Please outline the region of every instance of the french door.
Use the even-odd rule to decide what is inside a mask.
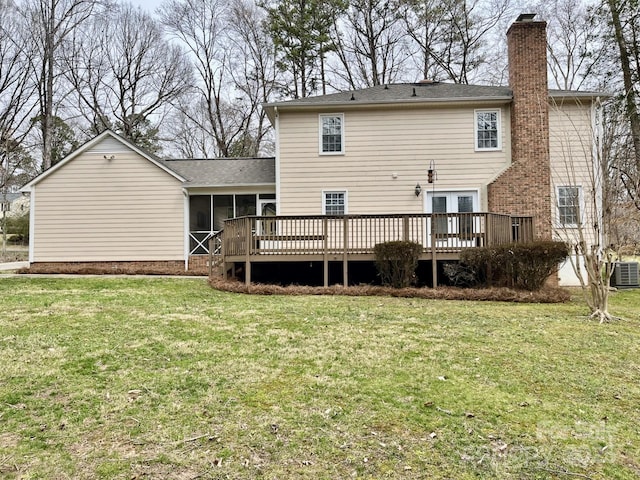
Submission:
[[[479,230],[479,220],[470,214],[478,211],[478,191],[459,191],[427,192],[425,199],[425,213],[433,214],[427,223],[427,237],[429,247],[434,238],[438,247],[444,247],[459,248],[475,246],[476,241]]]

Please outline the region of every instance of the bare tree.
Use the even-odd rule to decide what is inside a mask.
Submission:
[[[440,0],[403,0],[401,4],[401,12],[406,31],[413,44],[412,57],[417,70],[421,73],[422,79],[438,80],[442,78],[443,70],[435,58],[439,43],[444,36],[447,28],[445,3]]]
[[[105,128],[111,127],[150,152],[156,152],[159,148],[159,128],[171,105],[191,88],[192,82],[191,66],[181,48],[166,41],[161,28],[154,18],[139,8],[128,4],[124,4],[108,15],[96,17],[93,25],[74,37],[74,45],[67,50],[72,53],[65,59],[68,66],[67,77],[77,93],[77,104],[84,117],[89,121],[89,130],[97,133]]]
[[[614,319],[609,310],[609,284],[616,257],[616,249],[612,242],[611,232],[613,219],[610,198],[607,194],[607,185],[609,177],[609,166],[603,150],[600,109],[578,103],[573,105],[552,106],[552,112],[560,128],[553,130],[550,140],[552,154],[558,157],[552,172],[556,210],[554,229],[556,234],[571,246],[573,253],[570,257],[571,265],[580,284],[592,318],[597,318],[601,323]]]
[[[412,49],[425,78],[450,80],[456,83],[469,83],[482,72],[490,57],[490,39],[509,11],[509,0],[473,0],[464,2],[457,0],[444,0],[440,3],[429,0],[402,0],[405,27],[413,45]]]
[[[621,251],[637,248],[640,243],[640,210],[634,203],[633,188],[631,192],[627,187],[632,180],[626,172],[634,172],[634,158],[624,106],[618,99],[614,98],[607,102],[604,110],[603,133],[603,162],[610,168],[605,180],[604,193],[609,200],[608,204],[610,211],[605,211],[605,215],[611,219],[611,229],[612,243],[619,246]]]
[[[640,11],[637,0],[628,1],[614,0],[607,0],[608,13],[613,30],[613,37],[618,48],[618,64],[622,73],[623,94],[621,100],[627,119],[629,130],[629,157],[620,159],[623,160],[617,166],[622,181],[636,208],[640,211],[640,51]]]
[[[450,24],[450,35],[436,58],[442,68],[447,72],[450,79],[457,83],[469,84],[475,71],[480,69],[486,61],[486,52],[485,45],[489,34],[498,24],[508,10],[508,0],[475,0],[468,2],[454,1],[448,3],[448,20]]]
[[[24,33],[22,20],[17,14],[17,10],[13,2],[5,0],[0,0],[0,140],[9,142],[13,145],[19,146],[31,127],[30,119],[36,107],[33,96],[36,91],[36,84],[33,79],[29,68],[34,57],[33,45]],[[3,144],[0,154],[4,154],[10,151],[9,146]]]
[[[36,43],[39,53],[33,60],[33,75],[37,79],[39,108],[38,115],[42,146],[42,169],[46,170],[51,166],[52,134],[56,112],[57,102],[62,95],[59,82],[61,72],[60,65],[61,50],[65,40],[74,30],[87,21],[100,5],[97,0],[25,0],[21,9],[22,14],[28,23],[28,32]]]
[[[8,204],[6,195],[8,187],[17,185],[24,176],[32,176],[33,160],[24,145],[25,139],[33,125],[30,119],[36,107],[34,100],[36,86],[31,77],[29,68],[33,53],[32,45],[24,34],[22,21],[13,2],[4,0],[0,0],[0,202],[2,213],[0,217],[0,228],[2,232],[2,255],[6,253],[7,230],[6,225]]]
[[[161,17],[163,23],[170,33],[187,47],[194,61],[197,80],[195,84],[195,92],[190,101],[179,106],[180,112],[193,126],[208,133],[214,141],[213,150],[206,146],[207,151],[201,152],[206,156],[232,156],[232,148],[248,131],[253,112],[251,104],[246,102],[240,95],[232,96],[230,71],[235,54],[228,36],[226,20],[228,12],[226,3],[215,0],[169,0],[161,7]]]
[[[111,78],[110,70],[105,53],[106,29],[110,23],[108,12],[99,12],[92,20],[87,22],[80,28],[74,30],[66,42],[63,56],[65,77],[73,94],[66,97],[67,105],[72,115],[83,123],[86,134],[90,137],[97,135],[106,129],[113,128],[113,119],[108,110],[108,106],[105,101],[104,80]]]
[[[539,16],[548,22],[547,32],[548,36],[548,63],[551,83],[557,88],[567,90],[574,90],[581,89],[587,86],[596,87],[602,62],[607,51],[606,44],[602,40],[603,25],[598,16],[596,8],[583,0],[554,0],[539,2],[535,8]]]
[[[348,84],[349,88],[361,88],[395,82],[402,73],[408,54],[405,43],[405,34],[396,3],[391,1],[363,0],[351,0],[344,20],[335,24],[336,31],[334,33],[336,54],[339,60],[339,66],[334,73]]]
[[[235,0],[231,6],[228,19],[230,26],[229,33],[231,41],[237,54],[231,62],[231,75],[235,89],[243,94],[250,106],[249,112],[252,118],[245,138],[251,148],[243,149],[241,156],[257,156],[260,152],[273,153],[265,144],[265,140],[271,132],[271,128],[265,114],[260,105],[273,99],[278,85],[278,72],[274,47],[270,37],[263,27],[265,19],[264,11],[255,6],[250,0]]]

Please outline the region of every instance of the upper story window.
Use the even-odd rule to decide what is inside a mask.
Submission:
[[[323,214],[330,215],[346,215],[346,191],[324,191],[323,194]]]
[[[497,150],[501,148],[500,127],[500,110],[475,110],[475,149],[478,151],[493,150]]]
[[[320,154],[340,154],[344,153],[344,119],[343,114],[324,114],[320,116]]]
[[[578,226],[580,220],[581,186],[561,186],[557,188],[558,216],[559,224],[564,227]]]

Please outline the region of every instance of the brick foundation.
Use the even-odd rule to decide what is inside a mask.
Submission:
[[[208,275],[208,255],[189,257],[189,269],[185,271],[185,265],[183,260],[167,261],[117,261],[73,262],[33,262],[25,273],[70,274],[90,274],[107,275],[111,274],[140,275],[200,275],[204,276]]]
[[[208,276],[209,270],[209,255],[198,255],[196,256],[190,256],[188,261],[189,274],[194,275],[199,275]]]
[[[488,209],[492,212],[534,217],[534,235],[540,239],[552,239],[551,202],[551,180],[549,146],[549,113],[546,50],[547,46],[546,33],[546,22],[518,21],[512,25],[507,34],[509,57],[509,83],[513,93],[513,101],[511,113],[511,133],[512,165],[493,182],[488,187]]]

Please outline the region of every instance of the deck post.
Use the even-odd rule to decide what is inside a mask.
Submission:
[[[328,220],[325,216],[323,219],[323,235],[324,239],[323,246],[323,281],[324,287],[328,287],[329,280],[328,263]]]
[[[436,220],[432,215],[431,220],[431,242],[432,264],[432,273],[433,289],[437,288],[438,281],[437,274],[437,269],[436,246],[436,229],[433,227]]]
[[[348,245],[348,226],[349,228],[348,220],[345,215],[343,218],[343,285],[348,288],[348,251],[347,253]]]
[[[409,216],[407,215],[403,215],[403,241],[407,242],[408,240],[409,242]]]
[[[228,280],[227,266],[226,257],[226,251],[224,233],[223,233],[220,240],[221,240],[221,251],[220,251],[222,262],[221,261],[222,271],[222,276],[224,281]]]
[[[208,241],[208,277],[210,278],[212,277],[213,269],[213,245],[214,247],[213,237],[210,237]]]
[[[245,218],[245,283],[247,286],[251,284],[251,250],[252,246],[251,229],[251,223],[249,218]]]

